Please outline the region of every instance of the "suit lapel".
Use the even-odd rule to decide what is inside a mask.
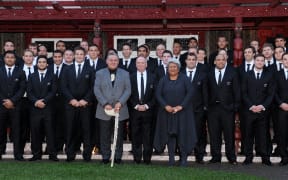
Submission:
[[[199,74],[199,69],[197,67],[192,81],[193,84],[198,78]]]
[[[112,89],[111,76],[109,71],[107,67],[104,72],[104,79],[109,87],[109,89]]]

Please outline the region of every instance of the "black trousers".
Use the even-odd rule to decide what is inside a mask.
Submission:
[[[13,109],[6,109],[1,103],[0,108],[0,155],[4,154],[6,149],[7,135],[7,124],[9,120],[11,121],[12,137],[13,141],[13,145],[14,157],[23,155],[23,151],[20,141],[21,143],[21,138],[20,140],[21,134],[21,128],[20,111],[19,106],[17,106]]]
[[[55,145],[54,136],[53,125],[52,116],[52,112],[51,107],[48,106],[43,109],[36,108],[32,107],[31,110],[30,126],[31,128],[31,147],[33,156],[34,156],[38,157],[42,155],[43,130],[44,128],[44,135],[46,136],[47,150],[49,155],[56,155]]]
[[[63,149],[65,142],[66,127],[65,126],[65,100],[63,96],[55,96],[55,97],[52,102],[53,108],[52,112],[53,126],[55,142],[55,147],[57,152],[59,151],[63,151]]]
[[[278,122],[277,122],[279,134],[278,138],[280,154],[282,159],[284,160],[288,160],[288,149],[287,151],[288,143],[288,112],[281,109],[279,109],[278,112]]]
[[[91,158],[91,152],[92,150],[90,137],[91,139],[90,128],[91,130],[90,121],[90,106],[84,107],[73,107],[70,105],[66,105],[66,141],[67,149],[66,147],[67,158],[71,159],[75,159],[76,153],[75,147],[78,144],[77,139],[79,133],[77,132],[81,131],[82,132],[83,142],[83,147],[84,149],[83,154],[83,158],[87,160]]]
[[[206,119],[205,112],[203,111],[201,112],[194,112],[195,118],[195,123],[197,136],[198,138],[197,143],[195,147],[195,155],[196,159],[201,160],[203,159],[205,153],[206,143],[207,136],[206,123]]]
[[[109,160],[111,156],[111,142],[112,136],[114,132],[114,118],[109,119],[111,120],[100,120],[100,145],[102,157],[102,159]],[[119,121],[118,132],[117,140],[116,144],[115,159],[120,159],[122,158],[123,150],[123,136],[124,132],[125,120],[123,121]]]
[[[268,139],[267,141],[268,121],[267,116],[268,112],[254,113],[250,111],[246,111],[245,132],[244,137],[245,135],[245,140],[244,151],[246,158],[251,159],[253,158],[253,150],[254,138],[255,140],[255,144],[257,144],[258,150],[262,158],[267,158],[271,155],[268,151]]]
[[[228,160],[230,161],[234,161],[236,160],[235,149],[235,116],[234,118],[235,113],[233,111],[229,111],[225,109],[219,104],[216,105],[211,107],[209,107],[208,118],[208,127],[210,139],[211,151],[212,158],[216,159],[217,160],[221,160],[221,155],[222,135],[222,131],[224,135],[225,145],[225,152]]]
[[[25,145],[27,141],[30,141],[30,111],[31,103],[28,99],[27,97],[22,97],[20,101],[20,105],[21,109],[20,109],[21,127],[21,134],[22,134],[20,138],[21,150],[23,150],[24,152]]]
[[[143,159],[146,163],[151,161],[152,151],[152,128],[153,118],[152,120],[153,115],[152,112],[141,112],[134,110],[132,112],[132,117],[130,118],[132,135],[132,145],[134,160],[138,161],[142,159],[142,155],[143,155]]]
[[[100,129],[99,125],[100,126],[99,122],[100,120],[95,117],[96,112],[97,102],[93,102],[95,103],[91,106],[91,112],[90,110],[91,114],[90,116],[91,120],[91,147],[95,147],[100,148]]]

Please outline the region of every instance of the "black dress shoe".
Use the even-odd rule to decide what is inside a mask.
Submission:
[[[269,166],[272,166],[272,164],[270,160],[268,159],[262,159],[262,164]]]
[[[33,157],[28,160],[31,161],[35,161],[43,159],[40,157],[42,156],[33,156]]]
[[[151,160],[144,160],[144,164],[148,165],[151,164]]]
[[[229,163],[232,165],[237,165],[238,164],[236,160],[229,160]]]
[[[221,160],[219,159],[212,158],[209,162],[210,164],[221,163]]]
[[[122,160],[120,159],[116,159],[113,161],[117,164],[121,164],[122,162]]]
[[[73,162],[75,159],[75,157],[67,157],[66,162]]]
[[[2,160],[2,155],[0,155],[0,160]]]
[[[204,164],[204,163],[203,159],[196,159],[196,163],[199,164]]]
[[[104,164],[108,164],[109,163],[109,159],[102,159],[102,163]]]
[[[49,160],[53,161],[58,162],[59,160],[56,155],[51,155],[50,157],[49,155]]]
[[[246,158],[242,164],[244,165],[248,165],[252,164],[252,159],[248,159]]]
[[[142,160],[136,159],[133,161],[137,164],[140,164],[142,162],[140,161]]]
[[[284,166],[288,165],[288,160],[281,160],[279,164],[279,166]]]
[[[90,162],[91,161],[91,157],[89,158],[90,157],[86,157],[82,159],[86,162]]]
[[[22,157],[24,156],[15,156],[14,160],[15,159],[17,161],[24,161],[26,160]]]

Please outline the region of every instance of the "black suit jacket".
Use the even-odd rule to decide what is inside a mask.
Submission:
[[[158,66],[157,58],[155,58],[149,57],[149,58],[147,62],[147,70],[153,73],[155,73],[156,70]]]
[[[288,79],[287,81],[285,75],[284,70],[283,70],[276,72],[276,79],[275,77],[276,83],[275,100],[277,105],[279,106],[280,105],[283,103],[288,103]]]
[[[53,73],[55,76],[56,81],[56,85],[57,89],[56,92],[56,96],[58,96],[62,95],[61,84],[62,80],[61,80],[63,77],[65,69],[69,66],[63,63],[62,66],[61,70],[60,71],[59,77],[56,76],[56,73],[55,75],[54,72],[54,64],[50,64],[52,65],[48,66],[48,70],[52,72],[53,72]]]
[[[201,69],[198,69],[198,67],[196,67],[196,71],[192,81],[192,84],[194,92],[192,98],[193,108],[195,112],[202,112],[207,109],[208,105],[208,96],[207,77],[207,73]],[[180,71],[186,75],[187,75],[186,69]]]
[[[253,70],[248,72],[244,77],[242,83],[242,88],[243,100],[246,107],[248,111],[250,107],[254,105],[262,105],[267,109],[271,104],[274,96],[275,90],[275,84],[273,76],[273,73],[269,72],[269,71],[264,69],[261,76],[260,80],[256,80],[255,74]]]
[[[106,62],[102,59],[98,58],[97,62],[96,69],[90,65],[90,61],[87,57],[85,60],[85,64],[89,65],[90,67],[94,69],[95,72],[99,70],[107,67],[107,66]]]
[[[232,111],[237,111],[239,107],[240,101],[240,89],[238,76],[237,72],[233,67],[227,66],[221,82],[219,86],[215,78],[215,69],[211,70],[208,75],[208,86],[209,102],[209,106],[220,105],[227,110]],[[216,102],[219,101],[218,103]]]
[[[20,68],[16,66],[15,67],[12,73],[12,77],[10,78],[7,77],[7,74],[5,66],[1,66],[3,67],[0,67],[0,101],[2,105],[3,99],[9,99],[16,105],[17,103],[21,98],[24,94],[25,90],[26,79],[24,71]]]
[[[138,90],[137,77],[137,72],[133,73],[130,77],[131,85],[131,95],[129,100],[130,104],[132,107],[133,108],[138,104],[146,104],[149,106],[149,110],[153,109],[153,108],[155,104],[155,96],[156,81],[155,77],[152,73],[147,71],[146,89],[145,92],[143,102],[140,102]]]
[[[136,64],[136,59],[134,58],[133,57],[130,61],[130,63],[127,69],[123,64],[123,59],[119,59],[119,66],[118,67],[123,69],[128,72],[130,73],[128,74],[131,74],[137,71]]]
[[[237,66],[237,71],[239,76],[240,82],[241,82],[243,78],[247,72],[246,73],[245,61],[243,61],[243,62],[238,68]],[[251,68],[252,70],[254,67],[254,63]]]
[[[93,98],[93,86],[95,78],[95,74],[93,69],[89,65],[84,63],[84,65],[81,72],[80,77],[76,78],[76,72],[75,65],[68,66],[64,69],[63,76],[61,80],[61,87],[63,95],[64,95],[68,102],[69,102],[73,99],[80,100],[82,99],[90,103],[92,102]]]
[[[55,77],[53,71],[47,70],[47,71],[43,80],[43,81],[40,82],[39,73],[40,72],[36,71],[30,75],[27,86],[27,96],[30,101],[31,101],[34,105],[36,101],[40,99],[44,99],[46,106],[48,106],[55,95],[57,89],[56,80],[56,75]]]
[[[165,76],[166,75],[165,72],[163,65],[160,65],[160,67],[159,65],[155,71],[156,78],[157,82],[159,82],[161,78]]]

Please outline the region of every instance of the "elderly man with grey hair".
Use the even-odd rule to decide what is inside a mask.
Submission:
[[[102,162],[105,164],[109,163],[109,161],[111,154],[111,144],[112,126],[115,119],[105,114],[105,109],[110,110],[114,109],[115,112],[119,112],[119,120],[118,137],[116,147],[115,159],[115,163],[120,164],[121,162],[123,150],[123,131],[125,123],[124,119],[125,120],[129,118],[129,115],[127,105],[127,100],[129,99],[131,92],[131,87],[129,73],[122,69],[118,67],[119,63],[119,59],[117,55],[113,54],[107,56],[106,62],[107,64],[107,68],[102,69],[97,72],[96,73],[94,88],[94,92],[98,102],[96,113],[96,118],[100,119],[100,146],[102,154]]]
[[[156,125],[156,129],[154,141],[154,146],[156,150],[160,151],[164,148],[166,144],[168,145],[169,165],[173,166],[175,163],[175,150],[177,144],[180,149],[181,161],[181,166],[187,166],[187,155],[193,151],[197,139],[196,135],[193,108],[191,99],[194,91],[191,84],[189,80],[184,74],[180,73],[180,64],[179,60],[173,59],[168,60],[168,73],[165,77],[164,75],[159,82],[156,92],[156,97],[158,101],[159,105],[157,120]]]

